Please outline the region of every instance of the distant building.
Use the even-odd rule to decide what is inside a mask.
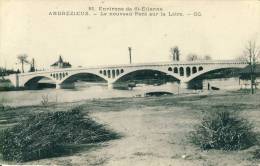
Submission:
[[[53,64],[52,63],[51,68],[56,69],[65,68],[69,68],[73,66],[68,62],[63,61],[62,57],[60,56],[59,55],[59,60]]]

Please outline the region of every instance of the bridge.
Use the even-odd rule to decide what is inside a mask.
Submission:
[[[76,75],[82,74],[86,74],[91,75],[97,77],[101,79],[107,83],[109,87],[113,87],[120,79],[132,73],[147,70],[160,72],[172,77],[178,81],[181,87],[186,88],[189,82],[193,80],[202,75],[215,70],[225,69],[240,68],[244,68],[248,63],[241,61],[228,60],[208,61],[203,61],[181,61],[162,63],[147,63],[137,64],[117,65],[90,67],[65,68],[55,69],[51,69],[44,71],[40,71],[24,73],[10,75],[5,77],[5,79],[9,79],[16,88],[30,86],[39,82],[41,79],[46,78],[50,79],[56,85],[56,89],[69,87],[74,85],[73,79],[69,79]]]

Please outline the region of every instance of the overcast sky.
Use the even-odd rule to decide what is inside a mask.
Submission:
[[[240,55],[248,40],[257,40],[260,46],[260,1],[194,1],[196,2],[188,1],[184,2],[176,1],[148,1],[140,3],[132,1],[127,3],[122,1],[107,1],[98,3],[93,1],[45,0],[46,1],[30,0],[0,0],[0,66],[6,65],[10,68],[17,68],[16,61],[17,54],[26,53],[30,58],[35,58],[37,67],[40,68],[48,68],[50,64],[57,60],[60,53],[65,61],[69,61],[74,66],[90,66],[128,63],[128,48],[130,45],[133,49],[132,54],[134,63],[165,61],[170,61],[169,52],[170,47],[177,45],[181,51],[181,59],[184,60],[188,53],[194,53],[200,55],[210,55],[215,59],[231,59]],[[89,6],[100,7],[133,7],[137,6],[156,7],[162,7],[164,12],[172,11],[175,12],[192,13],[195,11],[201,11],[202,17],[185,16],[181,17],[149,17],[145,16],[139,17],[112,17],[90,16],[50,16],[48,12],[60,10],[86,11]]]

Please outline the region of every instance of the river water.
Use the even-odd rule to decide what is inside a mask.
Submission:
[[[52,88],[40,90],[11,91],[0,92],[0,103],[12,106],[17,106],[36,105],[40,104],[44,100],[43,98],[47,99],[49,103],[58,102],[56,103],[65,102],[72,102],[90,99],[111,98],[128,97],[143,96],[145,92],[156,91],[166,91],[176,93],[177,85],[173,84],[167,84],[159,86],[155,86],[149,85],[136,87],[131,90],[121,90],[108,88],[106,85],[89,84],[85,83],[85,84],[81,83],[80,85],[76,85],[75,89],[52,89]]]
[[[114,98],[125,97],[129,97],[144,96],[145,93],[155,91],[165,91],[170,92],[174,94],[183,93],[198,92],[200,91],[188,90],[180,88],[177,83],[169,83],[162,85],[158,86],[150,85],[140,85],[136,87],[131,90],[126,90],[110,89],[104,84],[78,83],[74,89],[52,89],[34,90],[16,91],[12,91],[0,92],[0,103],[7,105],[14,106],[39,105],[42,101],[47,99],[49,103],[74,102],[89,99]],[[238,79],[233,78],[231,79],[226,79],[204,80],[202,85],[207,86],[208,82],[212,86],[219,87],[220,90],[227,89],[239,89]]]

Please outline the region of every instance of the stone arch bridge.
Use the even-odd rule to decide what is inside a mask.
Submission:
[[[177,79],[182,87],[187,87],[188,83],[192,80],[203,74],[207,73],[211,71],[222,69],[233,68],[243,68],[248,64],[242,61],[226,60],[220,60],[218,61],[198,61],[186,62],[182,61],[165,63],[147,63],[139,64],[117,65],[106,66],[92,67],[85,67],[69,68],[55,69],[43,71],[32,72],[17,74],[10,75],[4,78],[9,79],[14,86],[18,88],[21,87],[25,87],[26,85],[36,83],[43,78],[47,78],[51,80],[56,84],[56,88],[63,88],[67,86],[66,80],[78,74],[89,74],[94,75],[101,78],[106,81],[109,87],[113,87],[114,84],[121,78],[131,73],[146,70],[158,71],[166,74]]]

